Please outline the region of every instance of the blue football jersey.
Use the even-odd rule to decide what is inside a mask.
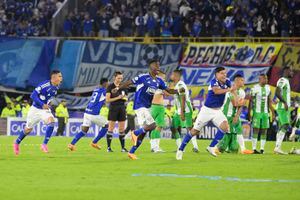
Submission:
[[[102,107],[105,102],[106,96],[106,89],[104,88],[98,88],[94,89],[93,93],[85,111],[85,113],[95,115],[99,115]]]
[[[218,94],[218,95],[213,92],[212,87],[218,87],[223,89],[230,88],[231,86],[231,82],[228,78],[225,83],[225,84],[220,83],[215,77],[211,82],[208,88],[208,92],[204,106],[211,108],[218,108],[222,107],[223,103],[224,103],[225,95],[227,94]]]
[[[55,86],[51,84],[50,80],[46,80],[37,86],[32,93],[31,96],[30,96],[33,101],[33,106],[37,108],[42,109],[43,105],[45,104],[49,104],[51,100],[57,93],[57,90],[60,88],[57,86]]]
[[[148,108],[150,108],[154,94],[157,89],[165,90],[167,87],[165,83],[161,78],[157,77],[155,78],[157,79],[153,79],[150,74],[142,74],[132,79],[133,84],[136,85],[136,89],[134,103],[134,107],[133,107],[135,110],[143,107]]]

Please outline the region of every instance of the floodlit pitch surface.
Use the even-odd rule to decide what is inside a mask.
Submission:
[[[129,199],[133,200],[158,199],[230,199],[234,200],[239,199],[245,200],[252,199],[278,199],[283,200],[300,199],[300,156],[294,155],[274,155],[272,151],[274,143],[269,141],[266,145],[266,155],[259,155],[223,154],[216,158],[212,157],[205,151],[208,141],[199,140],[200,154],[192,153],[190,143],[182,161],[175,160],[175,140],[162,140],[161,147],[167,151],[166,153],[154,154],[149,152],[149,140],[145,140],[142,147],[136,152],[140,159],[135,161],[129,160],[125,153],[121,153],[118,139],[114,139],[112,147],[115,153],[106,153],[106,141],[102,139],[101,144],[104,148],[98,151],[89,146],[90,138],[84,138],[77,144],[77,151],[73,152],[68,151],[67,145],[71,138],[53,137],[50,141],[49,147],[50,153],[46,155],[40,151],[39,145],[43,138],[39,137],[29,137],[24,140],[21,146],[21,155],[15,156],[12,151],[12,144],[15,137],[9,137],[1,136],[0,141],[0,199],[47,199],[51,200],[68,199],[76,200],[105,199]],[[288,150],[293,146],[300,148],[300,143],[290,143],[284,142],[283,149]],[[127,140],[127,147],[130,147],[129,140]],[[248,148],[251,142],[247,142]]]

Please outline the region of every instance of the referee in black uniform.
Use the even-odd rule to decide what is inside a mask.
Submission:
[[[119,134],[119,138],[121,145],[121,152],[128,152],[126,148],[125,147],[125,130],[126,112],[126,108],[125,103],[127,100],[127,90],[125,89],[121,89],[116,92],[117,93],[112,93],[113,89],[119,86],[123,79],[123,75],[121,71],[116,71],[114,75],[114,82],[108,86],[106,96],[106,103],[110,103],[109,108],[108,120],[109,122],[107,137],[107,152],[113,152],[112,148],[111,147],[111,143],[113,136],[113,130],[115,126],[115,123],[118,122]]]

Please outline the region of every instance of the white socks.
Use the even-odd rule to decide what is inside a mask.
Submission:
[[[238,142],[242,152],[243,151],[245,150],[245,146],[244,139],[242,134],[238,134],[237,137]]]
[[[260,143],[261,141],[261,146],[260,144],[261,148],[259,149],[264,150],[264,147],[266,143],[266,140],[265,139],[261,139]]]
[[[182,143],[181,138],[180,138],[176,139],[176,141],[177,148],[178,150],[181,144]]]
[[[282,142],[285,136],[285,132],[281,131],[279,131],[276,136],[276,147],[274,148],[278,149],[282,148],[281,147]]]
[[[197,149],[198,149],[197,138],[197,136],[193,136],[191,140],[194,148]]]
[[[255,150],[256,150],[257,142],[257,138],[252,138],[252,149]]]

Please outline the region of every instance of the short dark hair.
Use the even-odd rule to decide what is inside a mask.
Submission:
[[[282,70],[282,72],[287,71],[285,70],[289,70],[292,69],[288,66],[285,66]]]
[[[267,77],[267,74],[263,73],[262,73],[258,76],[260,76],[263,77],[261,76]]]
[[[226,69],[222,66],[218,66],[220,67],[216,67],[214,71],[215,74],[221,71],[225,70]]]
[[[233,78],[234,81],[236,78],[245,78],[240,74],[236,74]]]
[[[148,61],[148,65],[149,65],[155,62],[158,62],[158,59],[149,59]]]
[[[109,81],[108,80],[107,78],[102,78],[100,81],[100,83],[101,85]]]
[[[182,70],[180,69],[176,69],[172,72],[177,73],[181,76],[182,74]]]
[[[115,71],[114,75],[115,77],[119,75],[120,75],[124,74],[120,71]]]
[[[50,74],[51,77],[52,75],[61,73],[61,71],[54,69],[56,70],[52,70]]]

